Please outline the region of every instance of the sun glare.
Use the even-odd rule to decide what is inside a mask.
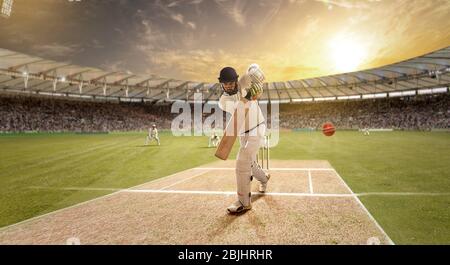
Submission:
[[[357,41],[350,37],[338,36],[330,41],[330,54],[334,61],[334,65],[336,69],[341,72],[346,72],[355,71],[365,58],[366,53],[363,47]]]

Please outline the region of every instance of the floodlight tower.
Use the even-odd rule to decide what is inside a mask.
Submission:
[[[13,5],[13,1],[15,0],[0,0],[0,16],[5,18],[9,18],[12,12]]]

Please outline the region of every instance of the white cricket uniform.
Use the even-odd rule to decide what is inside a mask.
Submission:
[[[238,131],[240,146],[236,161],[236,170],[237,190],[238,198],[242,205],[247,206],[251,204],[251,182],[252,176],[262,182],[267,182],[267,178],[265,172],[258,166],[256,157],[259,149],[264,143],[264,137],[266,128],[265,119],[259,106],[256,100],[245,102],[245,106],[249,108],[246,121],[249,126],[241,126],[239,133]],[[224,92],[219,101],[219,107],[223,110],[233,115],[234,111],[237,107],[243,108],[244,104],[238,104],[241,97],[245,97],[246,93],[245,89],[249,87],[251,83],[250,78],[247,74],[241,77],[238,81],[239,92],[234,95],[229,95]]]
[[[156,140],[158,145],[160,145],[160,141],[158,136],[158,132],[157,128],[152,129],[150,128],[148,132],[147,138],[146,141],[146,145],[154,139]]]
[[[213,147],[217,147],[219,142],[220,142],[220,139],[218,135],[214,132],[211,136],[209,140],[208,148],[209,146],[210,148],[212,144]]]

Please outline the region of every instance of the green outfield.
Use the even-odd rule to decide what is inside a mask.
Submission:
[[[186,169],[215,161],[214,148],[207,148],[208,137],[175,137],[163,132],[160,136],[162,146],[143,146],[145,139],[144,133],[84,134],[42,134],[0,135],[0,223],[1,227],[110,193],[115,189],[127,188]],[[360,199],[396,244],[450,244],[450,134],[445,132],[373,132],[369,137],[354,131],[339,131],[332,137],[326,137],[317,132],[282,132],[278,146],[271,149],[271,159],[328,160],[355,193],[360,194]],[[236,145],[231,158],[236,156]],[[63,189],[76,186],[77,190]]]

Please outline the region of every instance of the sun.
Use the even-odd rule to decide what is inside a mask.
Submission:
[[[341,72],[349,72],[357,70],[358,66],[362,63],[366,56],[366,52],[363,46],[354,38],[350,36],[337,36],[331,40],[329,44],[330,48],[330,55],[334,62],[335,69]]]

